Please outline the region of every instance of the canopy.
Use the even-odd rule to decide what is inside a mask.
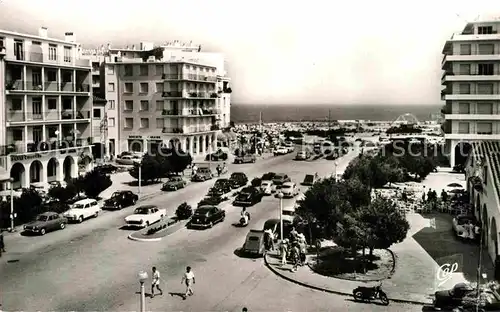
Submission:
[[[454,188],[463,188],[463,186],[461,184],[457,183],[450,183],[452,184],[448,184],[447,187]]]

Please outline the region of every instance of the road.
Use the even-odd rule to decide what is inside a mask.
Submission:
[[[259,204],[249,209],[252,215],[251,226],[247,228],[236,228],[231,224],[238,221],[240,209],[233,207],[228,203],[222,205],[227,214],[225,222],[205,231],[183,229],[159,242],[151,243],[139,243],[127,239],[128,231],[120,229],[123,224],[123,219],[133,208],[105,214],[79,225],[69,226],[66,230],[48,234],[43,237],[25,237],[17,235],[7,237],[8,252],[0,259],[0,282],[2,309],[6,311],[18,310],[31,311],[129,311],[138,310],[139,305],[137,273],[142,270],[150,271],[151,266],[157,266],[162,275],[162,284],[164,291],[178,293],[183,291],[180,279],[185,267],[191,264],[197,277],[194,296],[184,301],[180,297],[167,295],[147,299],[147,309],[161,311],[240,311],[242,305],[247,305],[251,311],[311,311],[334,310],[345,308],[354,311],[378,311],[376,306],[349,302],[346,298],[308,290],[282,280],[270,272],[260,259],[239,258],[234,252],[243,244],[246,234],[250,228],[261,228],[265,220],[278,216],[278,200],[269,196]],[[291,161],[293,154],[260,161],[256,164],[239,165],[241,171],[246,172],[250,179],[269,171],[288,173],[296,182],[301,182],[305,173],[331,174],[333,170],[332,161],[320,160],[304,162]],[[172,214],[181,202],[196,203],[213,183],[213,182],[198,183],[178,192],[162,194],[144,202],[164,206]],[[346,156],[338,161],[338,171],[342,171],[355,154]],[[394,311],[413,311],[408,307],[393,305]]]

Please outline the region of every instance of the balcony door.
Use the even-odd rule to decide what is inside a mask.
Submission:
[[[32,113],[33,119],[39,120],[42,119],[42,99],[40,98],[33,98],[32,103]]]
[[[43,140],[42,127],[33,127],[33,142],[38,143],[38,142],[42,142]]]

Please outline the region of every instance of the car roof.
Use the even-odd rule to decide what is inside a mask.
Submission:
[[[264,225],[264,226],[268,225],[272,225],[279,224],[280,222],[280,220],[278,219],[270,219],[266,221]]]
[[[83,199],[78,201],[74,203],[75,205],[78,204],[82,204],[82,205],[94,202],[97,200],[88,198],[87,199]]]
[[[274,177],[275,178],[279,177],[283,177],[287,175],[283,173],[276,173]]]
[[[157,206],[155,205],[144,205],[137,207],[137,209],[142,209],[140,208],[144,209],[148,209],[157,208]]]
[[[59,213],[48,211],[50,212],[45,212],[38,215],[42,216],[47,216],[56,215]]]
[[[216,206],[212,205],[203,205],[199,207],[194,211],[208,211],[214,209],[212,208],[217,208]]]
[[[286,182],[282,185],[285,186],[293,186],[294,184],[294,182]]]

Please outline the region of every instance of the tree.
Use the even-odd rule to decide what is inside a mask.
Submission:
[[[44,212],[42,208],[42,203],[43,201],[41,195],[36,190],[32,189],[23,189],[21,196],[14,198],[14,210],[17,215],[16,221],[20,223],[24,223],[29,221],[33,219],[37,214]]]
[[[49,188],[48,195],[51,197],[57,199],[60,203],[65,203],[77,195],[77,192],[75,187],[74,186],[73,188],[74,184],[69,184],[65,187],[57,186]]]
[[[111,186],[112,182],[109,176],[97,170],[93,170],[78,178],[83,187],[84,193],[90,198],[97,198],[101,192],[105,190]]]
[[[167,172],[180,173],[184,171],[188,166],[192,164],[192,158],[190,154],[177,147],[170,149],[163,149],[159,155],[160,158],[167,157],[162,161],[168,161],[168,171],[164,171]],[[167,168],[164,169],[167,170]]]
[[[141,163],[135,163],[133,168],[129,170],[130,175],[136,179],[139,179],[139,167],[140,169],[140,177],[142,181],[149,182],[155,182],[159,180],[164,174],[164,168],[165,164],[161,165],[159,161],[160,157],[147,154],[143,156]]]

